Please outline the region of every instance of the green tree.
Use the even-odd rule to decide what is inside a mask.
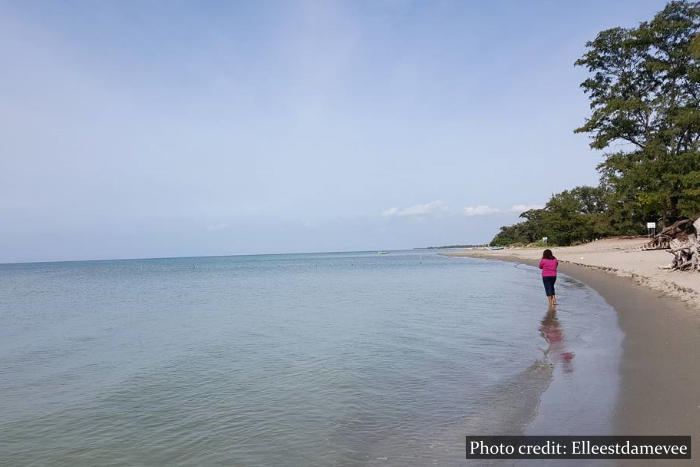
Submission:
[[[587,68],[592,75],[580,85],[590,97],[592,113],[583,126],[574,131],[591,134],[591,148],[605,149],[622,142],[622,149],[605,155],[605,159],[598,167],[601,174],[601,183],[614,197],[610,201],[621,227],[628,228],[633,224],[662,217],[669,221],[684,216],[695,216],[700,210],[700,154],[699,150],[700,118],[700,75],[698,33],[700,22],[700,2],[675,1],[670,3],[650,21],[641,23],[637,28],[614,28],[603,31],[592,41],[587,43],[588,51],[575,64]]]
[[[606,154],[598,169],[601,176],[599,187],[578,187],[553,195],[543,209],[529,211],[520,215],[525,221],[502,228],[491,244],[531,243],[546,235],[554,244],[565,245],[602,236],[643,233],[644,221],[654,221],[661,217],[668,222],[683,217],[696,218],[700,213],[700,32],[700,2],[672,1],[650,21],[641,23],[635,28],[614,28],[603,31],[592,41],[587,43],[587,51],[575,64],[589,70],[590,76],[581,85],[590,100],[591,115],[576,132],[590,134],[593,149],[615,149]]]
[[[525,211],[520,216],[524,221],[511,226],[504,226],[492,241],[491,245],[509,245],[517,243],[527,244],[535,242],[546,236],[551,243],[558,245],[569,245],[573,243],[591,240],[595,238],[610,234],[612,230],[607,215],[607,206],[609,193],[602,187],[579,186],[571,190],[566,190],[551,197],[544,208]]]

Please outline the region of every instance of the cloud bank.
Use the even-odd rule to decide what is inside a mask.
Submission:
[[[532,204],[534,205],[516,204],[518,205],[513,205],[509,210],[509,212],[513,212],[519,214],[526,211],[534,209],[541,209],[545,206],[540,205]]]
[[[448,211],[448,206],[441,201],[437,200],[422,204],[416,205],[405,208],[398,208],[394,207],[382,212],[382,216],[387,217],[419,217],[441,213]]]
[[[382,216],[387,217],[423,217],[448,212],[449,208],[444,202],[437,200],[422,204],[420,204],[404,208],[393,207],[382,212]],[[518,214],[533,209],[540,209],[544,206],[533,204],[516,204],[506,209],[496,208],[484,205],[465,206],[462,210],[462,214],[466,216],[484,216],[496,214],[514,213]]]
[[[463,214],[467,216],[480,216],[503,213],[515,213],[519,214],[528,210],[535,209],[540,209],[544,206],[538,205],[516,204],[507,209],[493,208],[487,205],[467,206],[463,208]]]
[[[486,205],[480,205],[476,206],[467,206],[463,208],[464,215],[469,216],[479,216],[492,214],[500,212],[500,210],[496,208],[492,208]]]

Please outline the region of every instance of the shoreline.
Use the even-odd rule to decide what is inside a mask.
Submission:
[[[691,435],[694,460],[700,451],[700,317],[693,297],[682,297],[642,286],[643,282],[632,276],[623,276],[604,268],[570,262],[563,260],[560,265],[561,272],[592,287],[616,311],[618,324],[624,335],[619,372],[620,386],[613,416],[613,430],[620,435]],[[536,265],[538,260],[514,254],[509,254],[509,250],[471,250],[448,255],[455,257],[472,257]],[[620,460],[617,465],[637,465],[638,461]],[[674,465],[674,461],[654,461],[656,465]]]
[[[584,425],[584,434],[614,434],[613,417],[619,384],[618,369],[621,356],[623,334],[618,327],[616,311],[593,289],[572,277],[562,277],[562,286],[567,292],[566,303],[562,302],[560,315],[551,320],[546,300],[540,301],[540,290],[530,290],[531,281],[538,278],[540,272],[533,267],[466,259],[464,263],[473,263],[469,271],[476,273],[497,270],[504,273],[508,270],[520,271],[508,277],[507,284],[517,283],[525,289],[511,295],[512,313],[502,323],[503,327],[516,321],[525,328],[524,332],[533,336],[531,346],[521,347],[514,342],[505,345],[506,354],[514,351],[532,358],[528,363],[489,386],[476,400],[476,404],[463,407],[464,413],[436,425],[426,426],[409,448],[396,451],[397,440],[391,436],[379,439],[368,448],[366,465],[466,465],[520,465],[519,461],[487,460],[464,460],[464,435],[493,435],[582,434],[577,429]],[[567,404],[563,409],[556,404],[570,395],[569,389],[584,387],[586,391],[577,391],[578,397],[595,398],[595,410],[588,410],[591,404]],[[601,352],[607,356],[602,368],[597,360]],[[482,372],[489,373],[489,366],[484,366]],[[566,354],[575,356],[572,364]],[[491,279],[506,277],[490,274]],[[584,314],[576,312],[583,309],[588,311]]]
[[[677,298],[695,308],[696,313],[700,314],[700,274],[687,271],[670,271],[659,268],[670,263],[671,257],[666,250],[656,250],[640,251],[639,249],[648,239],[644,237],[634,238],[608,238],[577,246],[553,248],[555,255],[562,264],[570,264],[602,271],[630,279],[640,285]],[[537,264],[541,256],[542,248],[520,247],[495,250],[484,248],[468,250],[457,250],[442,254],[446,256],[464,256],[488,259],[499,259],[510,257]]]

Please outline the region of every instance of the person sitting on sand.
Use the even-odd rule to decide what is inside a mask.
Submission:
[[[549,301],[550,306],[556,305],[556,298],[554,286],[557,274],[558,260],[555,258],[550,249],[544,250],[542,258],[539,264],[539,267],[542,271],[542,275],[545,291]]]

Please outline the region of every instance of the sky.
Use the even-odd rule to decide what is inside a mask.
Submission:
[[[9,262],[392,249],[489,242],[500,226],[515,223],[521,210],[544,205],[552,194],[578,185],[597,184],[596,166],[604,155],[589,148],[589,136],[572,133],[589,115],[588,100],[579,87],[587,72],[572,65],[599,31],[614,26],[633,27],[663,8],[663,1],[346,1],[0,1],[0,239],[0,262]]]

